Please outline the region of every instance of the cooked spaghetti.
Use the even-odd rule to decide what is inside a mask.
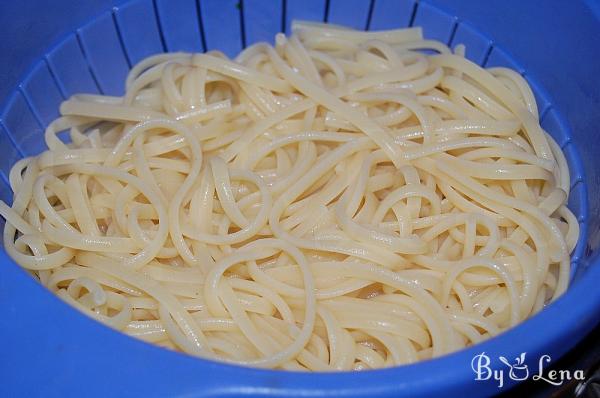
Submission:
[[[19,265],[32,272],[44,286],[84,313],[130,336],[193,355],[259,367],[319,371],[381,368],[432,358],[479,342],[519,323],[565,292],[569,284],[570,254],[579,238],[578,222],[566,205],[569,193],[569,171],[562,150],[540,126],[535,98],[523,77],[508,68],[482,68],[464,58],[464,45],[451,50],[441,43],[423,39],[420,28],[375,32],[360,32],[327,25],[295,23],[292,36],[276,35],[275,46],[255,44],[230,61],[221,52],[161,54],[145,59],[129,72],[125,96],[77,95],[61,104],[61,117],[49,125],[45,134],[48,151],[16,162],[9,175],[14,197],[12,206],[0,203],[0,213],[5,219],[4,248]],[[67,131],[69,140],[57,136]]]

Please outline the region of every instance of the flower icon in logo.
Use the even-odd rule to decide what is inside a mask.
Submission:
[[[510,364],[508,360],[503,356],[499,356],[499,360],[510,368],[509,376],[512,380],[519,381],[527,379],[529,375],[528,369],[528,365],[525,363],[525,359],[526,353],[524,352],[520,354],[520,356],[515,358],[515,364]]]

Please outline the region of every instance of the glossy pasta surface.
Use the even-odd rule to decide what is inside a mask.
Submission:
[[[115,329],[148,342],[201,357],[266,368],[312,371],[357,370],[395,366],[443,355],[494,336],[531,316],[568,289],[570,256],[579,236],[577,220],[566,206],[570,185],[568,168],[562,150],[540,126],[536,101],[527,83],[517,72],[504,68],[483,69],[464,58],[465,47],[448,48],[442,43],[423,39],[420,28],[375,32],[360,32],[330,25],[295,23],[292,37],[276,35],[275,46],[255,44],[230,61],[220,52],[162,54],[145,59],[130,71],[124,97],[79,94],[61,104],[61,115],[46,130],[47,151],[15,163],[9,178],[15,196],[11,207],[0,201],[0,214],[5,218],[4,247],[13,259],[69,304]],[[68,144],[56,134],[68,131]]]

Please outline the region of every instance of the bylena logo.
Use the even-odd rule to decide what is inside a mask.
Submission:
[[[498,388],[502,388],[505,383],[505,377],[515,381],[520,381],[527,380],[531,375],[531,379],[536,381],[540,380],[556,386],[562,385],[565,381],[576,380],[585,380],[585,375],[583,370],[576,370],[572,372],[569,370],[550,370],[545,373],[545,366],[551,362],[551,357],[545,354],[539,358],[537,369],[533,369],[531,374],[528,366],[525,362],[526,358],[526,352],[522,353],[511,362],[503,356],[499,356],[498,360],[504,364],[507,368],[497,369],[492,369],[491,364],[491,358],[484,352],[474,356],[471,362],[471,367],[475,375],[475,381],[495,380],[498,384]]]
[[[503,363],[508,366],[510,370],[509,373],[509,377],[513,380],[520,381],[528,379],[529,373],[528,367],[525,363],[525,359],[526,353],[522,353],[519,357],[515,358],[515,364],[509,363],[507,359],[503,356],[499,356],[499,360]]]

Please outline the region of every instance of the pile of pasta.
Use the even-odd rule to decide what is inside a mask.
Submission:
[[[292,36],[276,35],[274,47],[263,42],[246,48],[232,61],[216,50],[201,54],[173,53],[148,57],[130,70],[124,97],[77,94],[60,105],[61,116],[45,130],[46,152],[18,161],[10,171],[13,205],[0,204],[0,214],[5,218],[4,247],[14,261],[37,276],[43,285],[82,312],[130,336],[200,357],[266,368],[319,371],[372,369],[404,364],[439,356],[490,338],[528,318],[568,289],[571,253],[579,237],[578,222],[566,206],[569,193],[569,171],[562,151],[540,125],[533,91],[519,74],[507,68],[484,69],[466,59],[464,45],[454,48],[423,38],[420,28],[372,32],[361,32],[323,24],[295,23]]]

